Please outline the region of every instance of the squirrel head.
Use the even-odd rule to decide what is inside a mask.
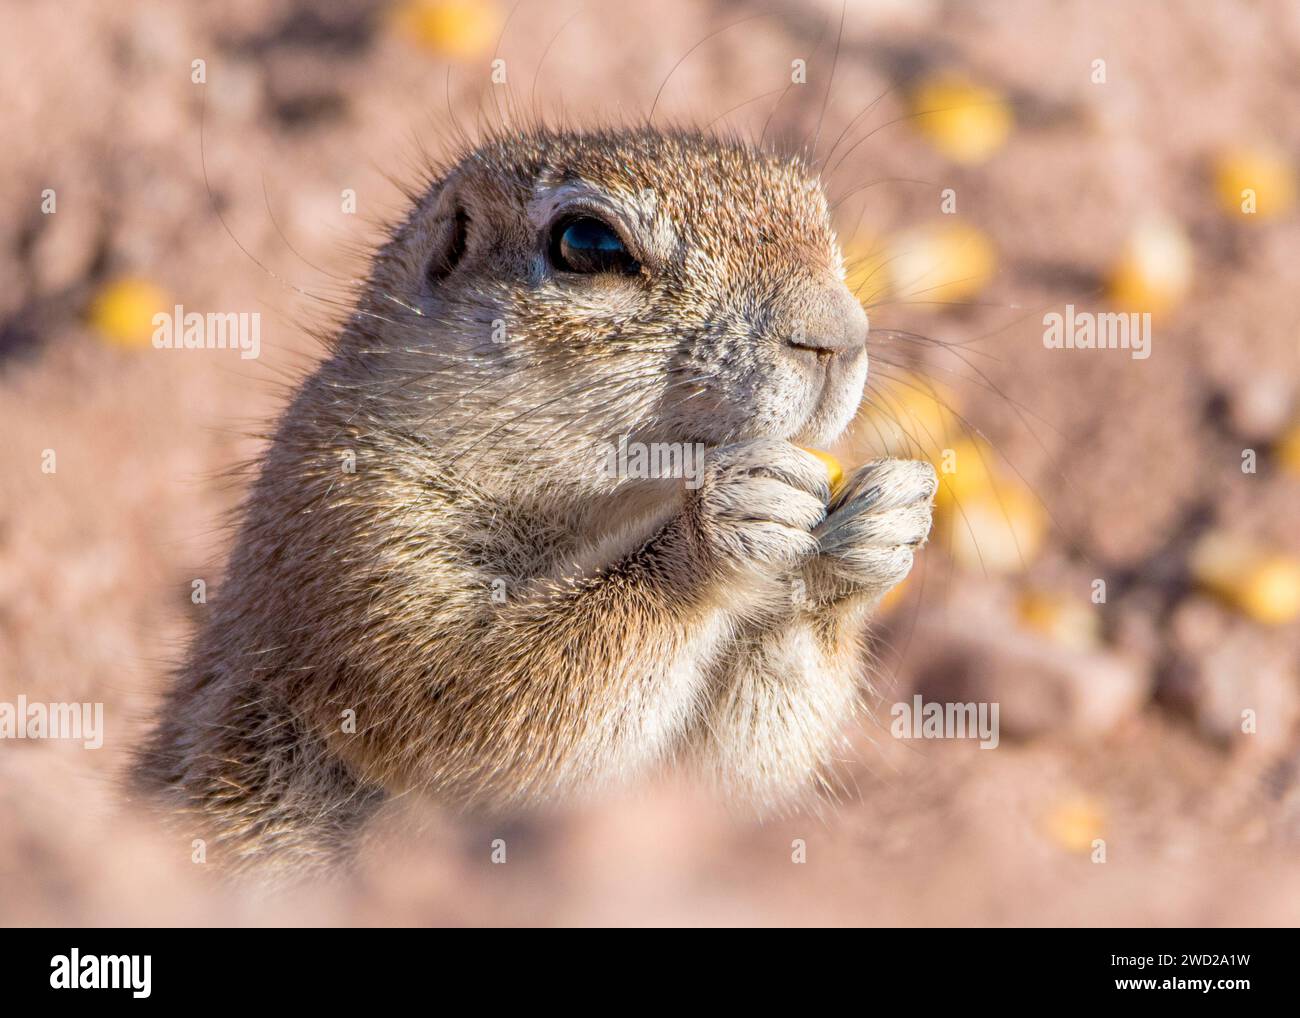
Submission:
[[[859,405],[867,373],[867,316],[846,284],[843,260],[821,184],[804,162],[701,133],[643,128],[570,132],[539,128],[493,137],[436,173],[377,258],[369,285],[345,338],[377,384],[401,395],[410,429],[435,424],[459,456],[548,463],[567,478],[585,474],[598,460],[589,453],[614,438],[713,445],[761,436],[823,446],[843,430]]]

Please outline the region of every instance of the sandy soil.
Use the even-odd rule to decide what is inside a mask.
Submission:
[[[1294,924],[1300,921],[1300,641],[1295,624],[1268,626],[1197,590],[1188,577],[1189,548],[1213,529],[1243,534],[1282,555],[1300,555],[1297,476],[1281,468],[1276,444],[1300,414],[1300,226],[1294,212],[1258,221],[1228,214],[1213,194],[1210,161],[1227,147],[1267,143],[1297,161],[1300,5],[1222,0],[1202,4],[850,2],[827,99],[838,4],[685,0],[602,7],[524,0],[500,37],[513,95],[577,119],[644,114],[677,59],[658,111],[758,134],[801,57],[810,83],[780,100],[768,134],[793,144],[816,135],[847,155],[828,182],[848,246],[861,252],[899,229],[938,222],[940,188],[956,188],[963,218],[992,241],[998,268],[980,294],[957,304],[885,299],[871,309],[879,387],[903,370],[938,383],[996,451],[1008,485],[1041,499],[1047,537],[1026,563],[998,572],[961,553],[963,514],[951,510],[876,633],[879,713],[854,736],[839,802],[773,823],[753,824],[673,779],[500,831],[423,811],[424,832],[376,836],[354,880],[272,899],[221,887],[118,792],[117,778],[195,618],[193,579],[216,584],[239,487],[225,473],[258,452],[257,434],[319,351],[310,333],[338,314],[383,220],[401,209],[400,184],[449,146],[448,109],[467,127],[500,115],[487,75],[493,42],[458,57],[412,41],[379,1],[8,5],[0,64],[0,279],[0,690],[0,698],[104,703],[105,746],[0,740],[0,922],[15,924],[226,923],[473,923]],[[1095,302],[1133,226],[1156,213],[1182,224],[1195,260],[1191,290],[1157,321],[1151,358],[1043,348],[1042,310]],[[95,296],[120,277],[143,278],[186,308],[262,312],[262,358],[112,344],[89,318]],[[1016,121],[1007,143],[977,166],[955,163],[917,131],[905,97],[918,80],[955,70],[1008,96]],[[912,697],[1001,702],[1001,744],[893,739],[888,706]],[[1098,635],[1081,646],[1032,624],[1025,601],[1043,590],[1086,612]],[[844,456],[879,453],[879,421],[903,390],[879,389]],[[966,429],[949,419],[954,435],[913,435],[936,457]],[[1104,607],[1088,601],[1095,577],[1111,584]],[[1258,472],[1241,472],[1242,449],[1259,450]],[[1258,732],[1240,731],[1241,710],[1257,712]],[[505,839],[508,863],[491,862],[492,840]],[[43,190],[55,189],[57,212],[41,214]],[[1107,61],[1107,82],[1089,81],[1095,59]],[[357,215],[341,211],[343,190],[356,192]],[[191,82],[193,60],[205,60],[206,84]]]

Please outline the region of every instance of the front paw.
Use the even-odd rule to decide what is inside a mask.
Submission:
[[[814,456],[786,442],[772,439],[754,439],[714,449],[707,459],[701,486],[691,501],[697,531],[715,562],[781,575],[801,565],[817,553],[817,542],[811,530],[824,519],[830,493],[824,467]]]
[[[813,563],[814,581],[824,588],[823,599],[837,600],[854,595],[876,600],[904,579],[912,567],[914,551],[929,537],[937,480],[933,467],[924,461],[887,459],[869,463],[858,470],[833,498],[826,518],[813,532],[819,543],[819,553]]]

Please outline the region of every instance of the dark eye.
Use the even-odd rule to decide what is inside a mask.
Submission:
[[[622,274],[635,274],[641,267],[627,250],[621,239],[614,229],[600,219],[590,216],[562,219],[553,229],[550,248],[550,257],[554,266],[561,271],[588,274],[606,272]]]

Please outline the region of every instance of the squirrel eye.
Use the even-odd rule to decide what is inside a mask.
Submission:
[[[550,257],[554,266],[561,271],[588,274],[607,272],[622,274],[635,274],[640,268],[615,230],[600,219],[590,216],[562,219],[553,229],[550,247]]]

